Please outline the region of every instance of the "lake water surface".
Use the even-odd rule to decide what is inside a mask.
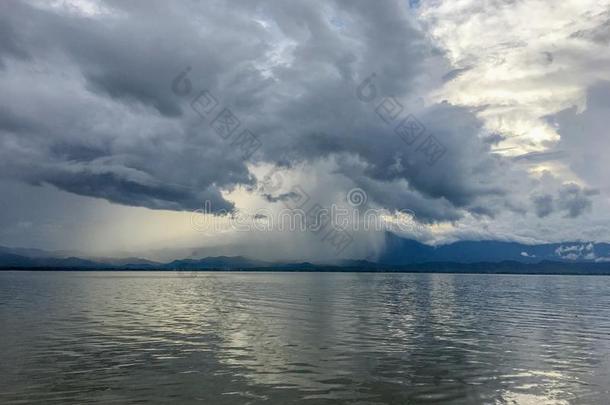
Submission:
[[[307,404],[339,403],[372,404],[444,403],[471,404],[610,404],[610,277],[331,273],[13,272],[0,272],[0,404],[106,403]]]

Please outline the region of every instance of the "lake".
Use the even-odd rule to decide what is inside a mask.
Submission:
[[[358,273],[130,272],[0,272],[0,404],[132,403],[277,404],[303,403],[398,404],[418,403],[493,404],[610,404],[610,277]]]

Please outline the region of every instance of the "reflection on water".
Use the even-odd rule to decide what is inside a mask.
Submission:
[[[230,404],[241,403],[460,403],[533,404],[610,403],[610,277],[316,273],[195,273],[194,277],[162,272],[113,273],[93,272],[1,272],[0,277],[0,316],[2,339],[0,358],[0,403],[196,403]]]

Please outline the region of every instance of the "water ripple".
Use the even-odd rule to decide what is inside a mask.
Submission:
[[[347,403],[380,404],[391,403],[522,404],[608,403],[610,374],[610,278],[600,277],[323,273],[195,273],[190,278],[171,273],[5,272],[0,273],[0,315],[3,345],[0,354],[0,403],[215,403]]]

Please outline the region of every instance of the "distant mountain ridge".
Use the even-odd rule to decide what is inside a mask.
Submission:
[[[396,265],[401,265],[434,262],[446,262],[467,263],[512,261],[524,263],[538,263],[544,261],[579,262],[610,262],[610,244],[604,243],[582,242],[568,242],[533,245],[528,245],[515,242],[491,241],[461,241],[445,245],[435,246],[426,245],[416,241],[402,238],[387,232],[385,249],[378,259],[377,263]]]
[[[94,260],[83,259],[75,257],[58,258],[52,257],[29,257],[7,253],[0,253],[0,269],[59,269],[63,268],[70,269],[89,269],[162,270],[185,270],[208,269],[229,270],[242,269],[265,268],[275,269],[279,268],[294,269],[314,269],[316,265],[306,262],[292,263],[259,261],[240,256],[228,257],[229,256],[208,257],[200,259],[187,259],[175,260],[168,263],[160,263],[138,258],[115,259],[109,258]]]
[[[411,267],[418,264],[421,268],[445,268],[449,265],[502,264],[510,263],[527,265],[555,263],[576,264],[598,264],[605,269],[604,262],[610,269],[610,243],[571,242],[531,245],[527,245],[515,242],[489,241],[462,241],[440,246],[431,246],[412,240],[401,238],[393,234],[387,233],[385,249],[375,262],[363,260],[344,260],[331,264],[322,264],[262,261],[240,256],[221,256],[196,259],[180,259],[165,263],[160,263],[135,257],[125,258],[101,258],[87,259],[76,257],[58,257],[57,253],[34,249],[0,247],[0,269],[62,269],[171,270],[204,270],[208,269],[223,270],[237,270],[258,269],[303,271],[308,270],[314,271],[326,268],[373,270],[378,269],[390,269],[394,267]]]
[[[63,258],[45,257],[29,257],[7,253],[0,253],[0,268],[71,268],[100,268],[104,267],[102,263],[95,262],[74,257]]]
[[[269,267],[274,266],[274,263],[250,259],[240,256],[229,257],[227,256],[220,256],[216,257],[208,257],[200,259],[188,259],[176,260],[162,266],[168,268],[187,269],[232,268],[246,268]]]

